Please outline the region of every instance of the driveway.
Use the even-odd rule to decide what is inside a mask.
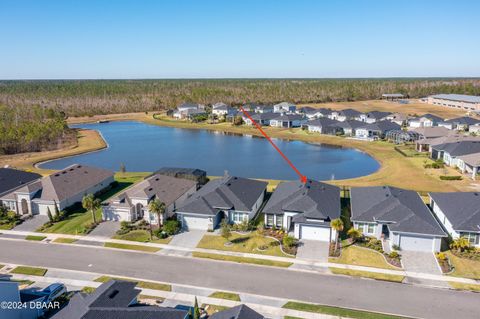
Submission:
[[[329,244],[328,242],[308,240],[301,240],[297,249],[297,258],[301,259],[305,259],[314,260],[320,262],[328,262],[328,254]]]
[[[14,230],[23,231],[32,231],[32,232],[36,230],[44,224],[48,222],[49,220],[47,216],[41,215],[36,215],[31,218],[26,220],[21,224],[15,227]]]
[[[402,256],[402,262],[404,267],[406,271],[411,272],[424,273],[431,274],[440,275],[441,273],[434,255],[433,252],[428,252],[406,251],[401,251],[400,253]]]
[[[99,237],[105,237],[110,238],[114,235],[115,235],[116,231],[120,229],[120,222],[116,221],[103,221],[89,233],[86,237],[92,236]]]
[[[178,246],[188,248],[195,248],[198,244],[204,235],[205,235],[206,231],[200,230],[189,230],[187,231],[183,231],[180,233],[174,236],[170,242],[170,245],[174,246]]]

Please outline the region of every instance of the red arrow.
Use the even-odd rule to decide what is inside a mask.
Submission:
[[[300,178],[301,183],[306,183],[307,181],[307,177],[301,174],[300,172],[293,164],[288,158],[276,145],[261,127],[250,115],[250,114],[241,107],[240,108],[240,109],[245,116],[249,119],[251,120],[254,125],[270,143],[274,148],[284,159],[287,162]]]

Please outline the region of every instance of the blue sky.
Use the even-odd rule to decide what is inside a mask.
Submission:
[[[480,76],[480,1],[360,0],[345,1],[297,0],[231,0],[217,1],[209,0],[133,1],[81,0],[44,1],[0,0],[0,79],[112,78],[195,78],[290,77],[380,77],[439,76]]]

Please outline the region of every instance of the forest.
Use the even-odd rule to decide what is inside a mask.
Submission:
[[[65,115],[62,111],[38,106],[20,108],[11,106],[0,105],[0,154],[12,154],[56,149],[70,143],[75,143],[76,136],[75,132],[67,128]]]
[[[23,109],[19,116],[23,118],[24,114],[30,117],[31,111],[24,112],[32,107],[37,106],[63,112],[68,116],[90,116],[100,114],[120,113],[171,109],[183,102],[196,102],[206,104],[221,102],[237,105],[247,102],[270,103],[285,101],[296,103],[316,103],[338,101],[356,101],[380,98],[382,93],[402,93],[412,98],[416,98],[439,93],[452,93],[480,95],[480,78],[393,78],[391,79],[242,79],[180,80],[46,80],[0,81],[0,103],[16,109]]]

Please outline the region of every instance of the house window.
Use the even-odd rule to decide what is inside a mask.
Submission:
[[[368,226],[367,233],[371,234],[374,233],[375,229],[375,225],[373,224],[368,224]]]
[[[364,232],[364,225],[366,224],[362,223],[357,223],[356,228],[357,229],[363,232]]]
[[[480,238],[480,234],[476,233],[460,233],[460,236],[468,239],[471,245],[478,245],[479,243]]]
[[[234,212],[233,215],[233,220],[234,222],[238,222],[238,223],[243,221],[248,220],[248,215],[243,213]]]
[[[283,216],[279,215],[278,215],[276,219],[276,227],[279,228],[283,228]]]
[[[267,217],[267,226],[271,227],[272,225],[273,227],[274,221],[274,215],[270,214],[268,214]]]

